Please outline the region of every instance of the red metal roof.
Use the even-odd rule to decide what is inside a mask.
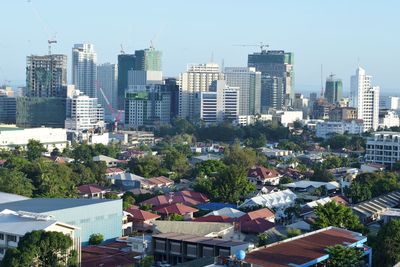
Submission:
[[[82,185],[78,187],[78,192],[79,190],[80,194],[87,194],[100,193],[104,191],[104,189],[98,185],[94,184],[85,184],[87,185]]]
[[[259,179],[265,180],[272,179],[280,176],[280,175],[277,171],[272,169],[268,169],[262,166],[258,166],[251,168],[248,172],[248,177],[261,178]]]
[[[253,220],[261,218],[264,219],[271,219],[275,218],[275,214],[270,210],[267,208],[263,208],[261,209],[249,212],[246,214],[240,217],[239,220],[240,222],[244,222]]]
[[[136,262],[133,257],[140,255],[139,253],[127,252],[120,251],[119,249],[102,246],[89,246],[85,247],[82,247],[82,256],[81,267],[96,267],[100,266],[107,267],[132,266]]]
[[[120,168],[116,167],[111,167],[106,169],[106,174],[111,174],[115,173],[116,174],[120,173],[124,173],[124,170]]]
[[[343,229],[335,228],[328,228],[303,236],[299,236],[287,241],[278,242],[264,248],[258,249],[247,254],[245,261],[254,264],[261,266],[276,267],[286,267],[291,265],[302,265],[309,262],[326,255],[325,249],[329,246],[340,244],[346,245],[355,243],[363,238],[362,236],[357,233]]]
[[[193,219],[193,221],[200,222],[234,222],[236,218],[231,218],[226,216],[210,215],[209,216],[201,217],[200,217]]]
[[[132,216],[131,218],[130,216],[130,221],[139,222],[157,219],[161,217],[160,216],[156,214],[149,212],[141,210],[137,208],[131,206],[129,209],[125,210],[127,212],[131,214]]]
[[[181,203],[190,206],[195,206],[209,201],[208,198],[204,195],[200,193],[191,191],[178,191],[180,192],[175,192],[171,195],[167,194],[154,197],[144,201],[139,204],[150,204],[155,207],[165,206],[170,204],[177,203]]]
[[[240,227],[241,231],[245,233],[256,233],[254,234],[262,233],[274,227],[275,225],[274,223],[267,220],[263,218],[258,218],[253,220],[241,222]]]
[[[184,215],[190,213],[197,212],[198,210],[188,206],[181,204],[177,203],[154,210],[157,212],[161,214],[167,214],[165,215],[171,214],[175,214]]]

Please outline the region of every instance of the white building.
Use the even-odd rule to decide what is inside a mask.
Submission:
[[[266,207],[270,209],[284,209],[291,206],[295,204],[295,199],[298,197],[291,190],[287,189],[285,190],[279,191],[261,195],[248,199],[245,200],[244,203],[239,206],[239,208],[243,208],[259,206]]]
[[[200,92],[197,101],[196,109],[194,110],[199,110],[200,118],[206,123],[214,123],[221,122],[225,120],[235,120],[239,113],[239,87],[232,87],[228,86],[224,80],[218,80],[213,82],[210,88],[213,91],[205,92]]]
[[[72,50],[72,82],[78,90],[80,90],[85,94],[92,98],[97,98],[97,87],[96,83],[97,77],[97,68],[96,70],[97,55],[94,49],[94,44],[75,44]]]
[[[301,111],[295,111],[277,110],[272,110],[273,120],[275,120],[279,122],[284,126],[287,127],[291,124],[292,124],[296,121],[301,121],[303,118],[303,112]]]
[[[50,153],[54,148],[58,148],[61,152],[68,145],[66,130],[61,128],[48,128],[44,127],[36,128],[28,128],[24,129],[13,126],[8,126],[6,127],[0,126],[0,149],[13,149],[18,146],[25,149],[30,139],[38,140]]]
[[[380,89],[377,85],[373,87],[371,82],[372,76],[366,75],[365,70],[360,67],[356,70],[356,75],[351,77],[351,90],[350,94],[351,98],[351,106],[357,108],[357,119],[363,120],[364,124],[364,130],[367,131],[373,130],[377,130],[379,122],[379,99]]]
[[[261,113],[261,72],[257,71],[254,67],[228,67],[224,69],[225,80],[229,86],[239,87],[239,94],[240,98],[239,109],[239,115],[253,115]]]
[[[333,135],[334,134],[342,134],[346,133],[351,134],[361,134],[365,131],[364,130],[363,122],[359,120],[352,120],[348,121],[330,121],[318,122],[316,126],[316,136],[320,138],[327,138]]]
[[[110,104],[113,108],[117,108],[117,99],[118,97],[117,92],[118,70],[118,64],[105,63],[97,66],[97,77],[98,85],[102,90],[107,98]],[[113,115],[107,104],[107,102],[103,95],[98,91],[98,99],[105,112],[105,117],[106,121],[113,121]]]
[[[262,122],[268,121],[272,121],[272,115],[270,114],[258,114],[256,115],[241,115],[237,116],[237,118],[235,122],[238,125],[245,126],[254,124],[259,121],[264,121]]]
[[[381,109],[398,110],[400,109],[400,97],[394,96],[382,96],[380,99],[380,107]]]
[[[392,167],[395,162],[400,161],[400,132],[376,132],[372,134],[372,137],[367,138],[366,149],[366,153],[365,158],[366,162],[373,163],[381,164],[390,167]]]
[[[83,94],[80,90],[75,90],[73,96],[67,99],[67,107],[65,124],[65,128],[72,131],[79,132],[86,130],[100,128],[104,128],[104,109],[98,103],[96,98],[92,98],[88,96]]]
[[[134,70],[129,70],[128,73],[128,88],[135,86],[149,85],[156,84],[163,84],[162,71],[154,71]]]
[[[392,127],[396,127],[400,126],[400,122],[399,115],[393,110],[386,110],[388,111],[380,112],[379,117],[379,127],[383,129],[384,129]]]
[[[6,209],[0,212],[0,262],[4,256],[7,248],[16,248],[21,238],[27,233],[35,230],[39,230],[60,232],[71,237],[73,244],[72,248],[75,249],[78,254],[77,258],[79,262],[81,257],[80,240],[79,236],[75,232],[80,230],[77,227],[56,221],[51,216],[28,212],[19,211],[17,212]]]
[[[180,74],[178,82],[180,94],[179,97],[179,116],[185,118],[195,118],[198,114],[195,113],[195,101],[196,92],[208,92],[210,86],[212,82],[216,80],[220,80],[224,79],[224,76],[220,69],[219,65],[214,63],[208,63],[206,64],[197,64],[189,65],[186,72]]]

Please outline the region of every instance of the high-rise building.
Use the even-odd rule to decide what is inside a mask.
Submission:
[[[261,101],[261,72],[255,70],[255,68],[241,67],[228,67],[224,69],[224,73],[227,84],[234,87],[239,87],[240,104],[239,105],[239,115],[252,115],[259,114],[261,111],[260,107]]]
[[[100,128],[104,128],[104,110],[98,102],[97,98],[92,98],[84,94],[79,90],[75,90],[75,91],[72,97],[67,98],[65,128],[69,130],[79,132],[85,130]]]
[[[137,129],[138,127],[145,126],[155,127],[161,125],[170,123],[171,115],[171,94],[166,90],[165,85],[157,84],[151,85],[139,85],[131,87],[126,93],[125,102],[125,126],[128,128],[132,128]]]
[[[75,44],[72,50],[72,82],[75,86],[77,90],[79,90],[89,97],[93,98],[97,98],[97,87],[96,83],[97,77],[97,68],[96,70],[97,55],[94,49],[94,44]]]
[[[128,71],[136,69],[135,68],[135,58],[136,58],[134,54],[121,54],[119,55],[118,56],[118,83],[117,106],[119,110],[124,110],[125,102],[124,103],[125,93],[128,88]]]
[[[343,89],[342,80],[334,78],[334,75],[330,75],[328,79],[326,81],[324,96],[327,100],[329,103],[334,104],[338,103],[342,98],[343,94]]]
[[[26,78],[26,96],[31,97],[65,97],[65,92],[63,92],[63,88],[67,83],[67,56],[59,54],[53,54],[49,55],[39,56],[32,55],[27,57]]]
[[[365,70],[360,67],[356,71],[356,75],[351,77],[351,106],[357,108],[357,119],[363,120],[364,124],[364,130],[367,131],[373,130],[377,130],[379,123],[379,98],[380,88],[377,86],[372,86],[371,83],[372,76],[366,75]]]
[[[97,66],[97,77],[98,85],[103,91],[113,109],[117,109],[117,99],[118,97],[117,92],[118,68],[117,64],[105,63]],[[98,100],[102,107],[103,107],[106,121],[113,121],[113,115],[110,109],[107,105],[107,101],[101,93],[98,93]]]
[[[237,119],[239,115],[239,102],[240,104],[239,95],[239,87],[234,87],[228,86],[225,80],[217,80],[212,82],[212,84],[210,87],[210,91],[206,92],[200,92],[196,94],[198,96],[196,106],[197,106],[196,110],[199,110],[200,118],[206,123],[219,123],[225,121],[233,121]]]
[[[330,111],[329,114],[329,120],[332,121],[336,121],[353,120],[357,119],[357,109],[352,107],[336,107]]]
[[[135,53],[135,70],[152,71],[161,71],[162,69],[162,52],[157,50],[152,46],[150,48],[141,50],[136,50]]]
[[[398,110],[400,109],[400,97],[394,96],[384,96],[380,97],[380,107],[381,109]]]
[[[224,75],[221,71],[218,64],[212,63],[208,63],[206,64],[199,64],[189,65],[186,72],[180,74],[178,84],[180,86],[179,107],[179,116],[183,118],[187,118],[192,119],[199,118],[200,114],[195,111],[195,92],[207,92],[212,82],[216,80],[224,80]]]
[[[263,50],[259,53],[255,53],[248,55],[248,67],[255,67],[257,71],[260,71],[262,76],[261,87],[261,111],[265,112],[270,108],[281,109],[291,104],[291,100],[293,99],[294,95],[293,53],[277,50],[279,51],[274,50],[270,51]]]
[[[10,91],[3,90],[5,89],[0,89],[0,124],[15,124],[16,122],[16,98],[9,94],[6,93]]]

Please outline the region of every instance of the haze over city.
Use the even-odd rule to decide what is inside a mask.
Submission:
[[[0,42],[0,84],[6,81],[15,86],[25,86],[25,75],[26,55],[47,53],[47,40],[55,36],[58,42],[53,48],[54,53],[67,54],[70,64],[72,44],[86,42],[95,44],[99,63],[109,62],[116,63],[121,43],[125,51],[132,52],[149,46],[151,40],[157,49],[163,51],[163,71],[165,76],[175,76],[186,70],[187,63],[204,63],[213,60],[220,65],[223,60],[225,66],[246,66],[248,54],[259,51],[258,47],[247,47],[233,46],[239,44],[270,44],[270,49],[294,52],[295,90],[301,92],[320,91],[320,68],[323,63],[323,81],[331,73],[342,79],[345,93],[349,91],[349,81],[358,65],[364,67],[373,77],[374,84],[380,85],[382,94],[398,91],[397,71],[400,54],[396,52],[400,44],[400,40],[397,33],[400,19],[397,13],[400,7],[398,1],[281,1],[242,1],[232,4],[232,1],[200,1],[196,2],[166,1],[80,1],[19,0],[2,2],[0,28],[2,35]]]

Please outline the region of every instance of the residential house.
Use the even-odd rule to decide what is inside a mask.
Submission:
[[[116,167],[120,160],[110,157],[104,155],[101,155],[93,157],[93,161],[98,162],[100,161],[105,162],[107,167]]]
[[[169,217],[173,214],[179,215],[183,216],[184,220],[192,220],[193,218],[193,213],[198,211],[199,210],[179,203],[174,203],[169,205],[156,208],[153,210],[158,214],[160,214],[163,218],[164,219],[169,219]]]
[[[131,207],[129,208],[124,211],[128,213],[128,221],[132,222],[132,230],[143,231],[149,231],[152,229],[154,221],[162,216],[147,211],[141,210],[135,207]]]
[[[248,180],[258,188],[262,188],[265,185],[278,185],[280,180],[281,176],[276,170],[268,169],[262,166],[258,166],[251,168],[248,172],[247,177],[248,175]]]
[[[96,184],[86,184],[78,187],[79,194],[81,198],[90,198],[99,199],[103,198],[106,192],[106,190]]]

